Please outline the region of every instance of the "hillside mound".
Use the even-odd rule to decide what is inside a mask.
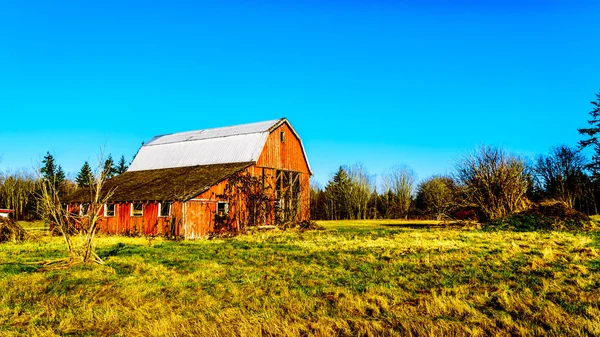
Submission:
[[[529,209],[488,223],[485,228],[492,229],[496,229],[522,231],[550,230],[591,230],[598,229],[598,224],[585,214],[567,206],[561,202],[552,201],[535,204]]]
[[[25,230],[19,225],[11,219],[0,218],[0,243],[9,241],[16,242],[20,242],[25,238],[26,234]]]

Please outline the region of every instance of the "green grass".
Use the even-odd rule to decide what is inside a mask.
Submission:
[[[42,270],[26,263],[66,256],[60,237],[46,237],[20,244],[7,243],[0,246],[0,335],[118,335],[135,336],[202,335],[213,336],[250,335],[329,336],[334,335],[499,336],[600,335],[600,236],[596,233],[547,232],[541,233],[486,232],[449,229],[415,229],[391,226],[389,221],[319,222],[327,228],[323,231],[293,232],[272,231],[228,239],[176,242],[120,237],[102,237],[98,239],[98,252],[105,258],[106,266],[81,266],[66,270]]]
[[[40,230],[45,228],[45,225],[44,221],[40,220],[36,220],[38,221],[19,221],[17,222],[20,226],[26,230]]]

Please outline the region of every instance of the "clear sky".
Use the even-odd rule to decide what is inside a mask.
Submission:
[[[93,161],[102,146],[116,158],[123,154],[130,160],[140,145],[154,135],[287,117],[303,139],[317,181],[324,183],[339,165],[361,162],[375,175],[399,163],[412,167],[421,178],[451,171],[454,161],[480,144],[498,145],[526,157],[544,153],[552,146],[563,143],[574,145],[579,138],[576,129],[585,125],[594,95],[600,88],[600,1],[324,1],[163,1],[3,1],[0,10],[0,170],[34,167],[49,150],[68,173],[75,174],[86,159]]]

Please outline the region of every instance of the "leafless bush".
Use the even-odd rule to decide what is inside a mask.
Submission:
[[[13,242],[19,242],[23,240],[27,236],[25,230],[14,221],[12,219],[4,218],[0,218],[0,243],[12,241]]]
[[[463,186],[465,201],[479,207],[487,220],[492,220],[527,209],[528,201],[525,195],[530,184],[525,165],[521,158],[507,153],[501,148],[482,146],[473,153],[462,158],[456,165],[456,179]]]
[[[434,215],[439,221],[456,204],[455,201],[456,189],[455,184],[452,178],[443,176],[434,176],[420,183],[417,192],[417,200],[421,205],[423,211],[428,215]]]
[[[38,196],[38,202],[40,206],[43,218],[49,220],[63,237],[68,249],[69,257],[63,260],[71,264],[84,263],[94,263],[103,264],[102,259],[96,254],[95,250],[94,241],[97,229],[98,220],[100,217],[103,206],[111,196],[112,191],[102,191],[106,177],[104,170],[99,169],[89,185],[89,199],[84,203],[80,205],[80,212],[74,213],[69,210],[67,206],[61,199],[59,190],[55,182],[44,180],[41,184],[40,192]],[[60,262],[61,260],[51,262]]]

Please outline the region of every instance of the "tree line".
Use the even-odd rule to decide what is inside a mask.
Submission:
[[[447,175],[435,175],[417,183],[416,173],[407,166],[397,166],[382,174],[379,182],[360,164],[341,166],[332,176],[324,188],[316,183],[311,185],[311,218],[317,220],[372,219],[382,218],[447,219],[463,219],[494,220],[526,209],[533,203],[548,200],[557,201],[586,214],[597,214],[600,206],[600,102],[600,91],[591,103],[594,107],[589,113],[588,127],[577,131],[586,138],[578,142],[578,146],[558,145],[550,149],[548,153],[529,160],[520,156],[509,153],[500,147],[482,146],[471,153],[456,161],[454,171]],[[588,159],[583,151],[590,148],[594,154]]]
[[[57,164],[53,155],[47,152],[42,161],[42,166],[38,169],[29,170],[23,169],[11,172],[0,172],[0,208],[15,209],[15,217],[19,220],[35,220],[41,218],[41,211],[38,198],[42,191],[42,182],[46,181],[52,184],[61,197],[74,191],[78,188],[89,187],[93,181],[94,173],[88,161],[85,162],[79,171],[74,180],[68,179],[60,164]],[[110,178],[125,172],[128,168],[128,163],[123,155],[116,164],[113,160],[110,154],[102,164],[104,176]]]

